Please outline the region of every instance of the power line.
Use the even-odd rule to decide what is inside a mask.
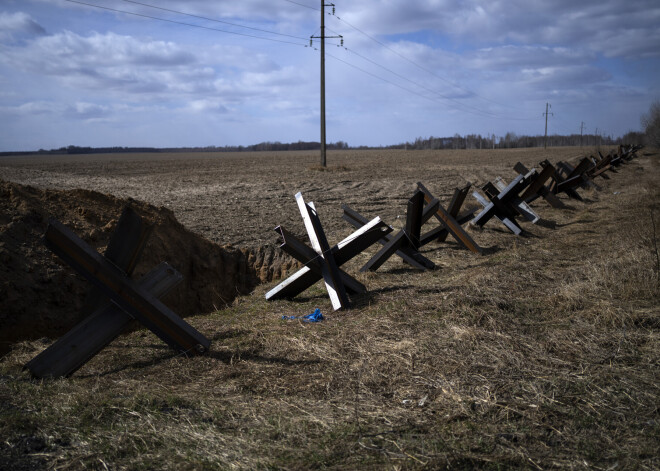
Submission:
[[[318,11],[320,11],[320,9],[315,7],[304,4],[290,0],[283,0],[289,3],[295,4],[306,8]]]
[[[505,117],[499,116],[491,112],[478,109],[478,108],[462,103],[455,99],[444,95],[393,71],[360,54],[355,51],[345,48],[346,50],[400,78],[439,96],[444,99],[455,103],[463,107],[472,109],[486,117],[509,119]],[[245,28],[257,31],[299,39],[305,40],[306,38],[275,32],[259,28],[255,28],[225,21],[187,13],[171,9],[156,6],[133,0],[121,0],[125,2],[179,14],[192,17],[231,25]],[[285,0],[301,6],[307,6],[300,3]],[[510,118],[514,120],[525,120],[522,118]],[[328,28],[325,28],[338,35],[338,33]],[[320,9],[308,7],[318,11]],[[354,27],[357,31],[362,31]]]
[[[576,127],[575,127],[574,123],[569,122],[563,118],[561,112],[557,113],[557,110],[555,106],[555,114],[553,114],[554,119],[560,122],[555,121],[555,126],[560,128],[561,131],[568,135],[577,133]],[[582,134],[584,128],[582,124],[579,129]]]
[[[427,100],[435,102],[441,102],[439,98],[425,95],[380,76],[366,70],[358,66],[326,52],[326,55],[355,69],[365,74],[396,87],[407,92]],[[514,120],[518,119],[528,121],[530,119],[500,117],[489,115],[485,115],[479,110],[475,108],[477,112],[473,112],[468,110],[458,110],[468,113],[490,118],[497,118],[507,120]],[[432,93],[437,94],[437,92],[431,90]]]
[[[489,117],[494,118],[510,120],[529,120],[526,118],[513,118],[499,115],[489,111],[479,109],[479,108],[463,103],[456,99],[452,98],[404,76],[380,64],[349,48],[345,47],[344,49],[351,53],[400,78],[444,99],[457,104],[462,107],[471,109],[485,117]]]
[[[239,27],[261,32],[297,39],[306,40],[307,38],[286,34],[239,24],[207,17],[191,14],[171,9],[161,7],[140,2],[132,0],[122,0],[124,2],[143,6],[151,8],[169,12],[187,16],[205,20],[215,22],[226,24],[233,26]]]
[[[392,85],[403,90],[428,100],[433,99],[408,88],[402,86],[396,83],[377,75],[363,69],[349,62],[339,58],[329,53],[325,53],[330,57],[351,67],[365,74],[387,83]]]
[[[455,84],[449,80],[439,75],[427,68],[410,59],[362,30],[343,19],[337,16],[334,17],[343,22],[348,26],[352,28],[378,44],[396,55],[424,71],[432,75],[450,85],[453,87],[461,90],[489,102],[502,106],[508,106],[489,99],[480,95],[473,91]]]
[[[441,98],[438,98],[434,96],[428,96],[406,87],[368,71],[356,65],[342,59],[327,52],[325,53],[337,61],[339,61],[363,73],[364,74],[389,84],[402,90],[430,101],[443,103]],[[480,109],[471,107],[477,111],[463,110],[457,110],[467,113],[488,118],[495,118],[508,121],[513,120],[530,121],[537,118],[514,118],[497,116],[484,114]],[[427,91],[430,90],[435,96],[439,93],[424,87]],[[461,105],[466,106],[462,102]]]
[[[175,24],[252,38],[299,46],[307,47],[306,44],[254,35],[194,24],[147,15],[84,2],[77,0],[64,0],[68,2],[134,16]],[[440,97],[440,99],[451,101],[462,107],[474,110],[463,109],[462,111],[484,117],[508,120],[528,120],[530,119],[506,117],[468,105],[448,96],[442,94],[410,79],[348,48],[343,49],[378,67],[412,84]],[[183,15],[249,29],[262,32],[299,39],[308,39],[300,37],[242,25],[186,13],[179,11],[156,6],[132,0],[121,0],[126,2]],[[327,54],[332,58],[349,66],[365,74],[392,85],[407,92],[428,100],[439,100],[435,96],[430,97],[400,85],[392,81],[367,71],[355,65],[330,54]],[[451,83],[395,51],[376,39],[342,19],[351,27],[408,61],[446,82]],[[320,11],[322,10],[289,0],[284,0],[297,5]],[[457,87],[477,96],[472,91]]]
[[[215,28],[172,20],[152,16],[133,12],[126,11],[83,2],[75,0],[64,0],[68,2],[97,8],[114,12],[126,14],[160,21],[175,24],[192,27],[231,34],[258,39],[271,41],[281,43],[290,44],[298,46],[307,47],[307,45],[290,41],[276,39],[242,33]]]

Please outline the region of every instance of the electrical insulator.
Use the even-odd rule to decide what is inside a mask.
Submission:
[[[332,10],[332,14],[334,17],[335,13],[335,8],[333,5]]]
[[[342,47],[344,46],[344,41],[343,36],[340,41],[341,48]]]
[[[313,43],[313,41],[310,37],[310,42],[309,47],[312,47]]]

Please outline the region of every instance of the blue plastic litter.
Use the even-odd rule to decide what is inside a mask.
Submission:
[[[324,318],[319,308],[316,308],[314,312],[303,316],[289,316],[283,315],[282,318],[284,320],[291,320],[300,319],[304,322],[321,322]]]

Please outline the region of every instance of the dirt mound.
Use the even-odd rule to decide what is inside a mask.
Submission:
[[[162,300],[181,316],[210,312],[229,304],[237,295],[249,293],[257,284],[280,277],[297,264],[274,247],[264,247],[248,250],[215,244],[191,232],[178,222],[170,210],[130,199],[122,199],[89,190],[43,190],[0,180],[0,351],[5,351],[11,343],[22,339],[61,336],[82,318],[81,310],[89,284],[48,250],[41,241],[50,217],[59,220],[102,254],[123,209],[128,204],[154,228],[133,277],[140,276],[162,261],[167,261],[185,276],[183,282]]]

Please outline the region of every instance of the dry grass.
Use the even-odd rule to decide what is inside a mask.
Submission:
[[[660,425],[660,290],[657,257],[659,209],[658,154],[642,156],[602,183],[602,191],[584,192],[587,202],[571,202],[572,210],[557,211],[538,201],[535,206],[556,228],[526,225],[527,237],[515,238],[491,222],[473,237],[489,251],[482,258],[449,244],[429,247],[426,252],[441,268],[422,274],[392,259],[375,274],[359,274],[370,293],[355,299],[356,308],[333,314],[321,283],[292,301],[265,302],[266,285],[223,311],[190,319],[195,326],[214,340],[209,355],[187,359],[165,348],[152,334],[140,330],[118,339],[70,379],[36,382],[21,367],[49,342],[23,342],[0,362],[0,469],[411,469],[550,469],[658,469]],[[320,306],[328,319],[318,325],[281,320],[281,315],[305,315]],[[353,274],[368,255],[364,253],[348,267]]]

